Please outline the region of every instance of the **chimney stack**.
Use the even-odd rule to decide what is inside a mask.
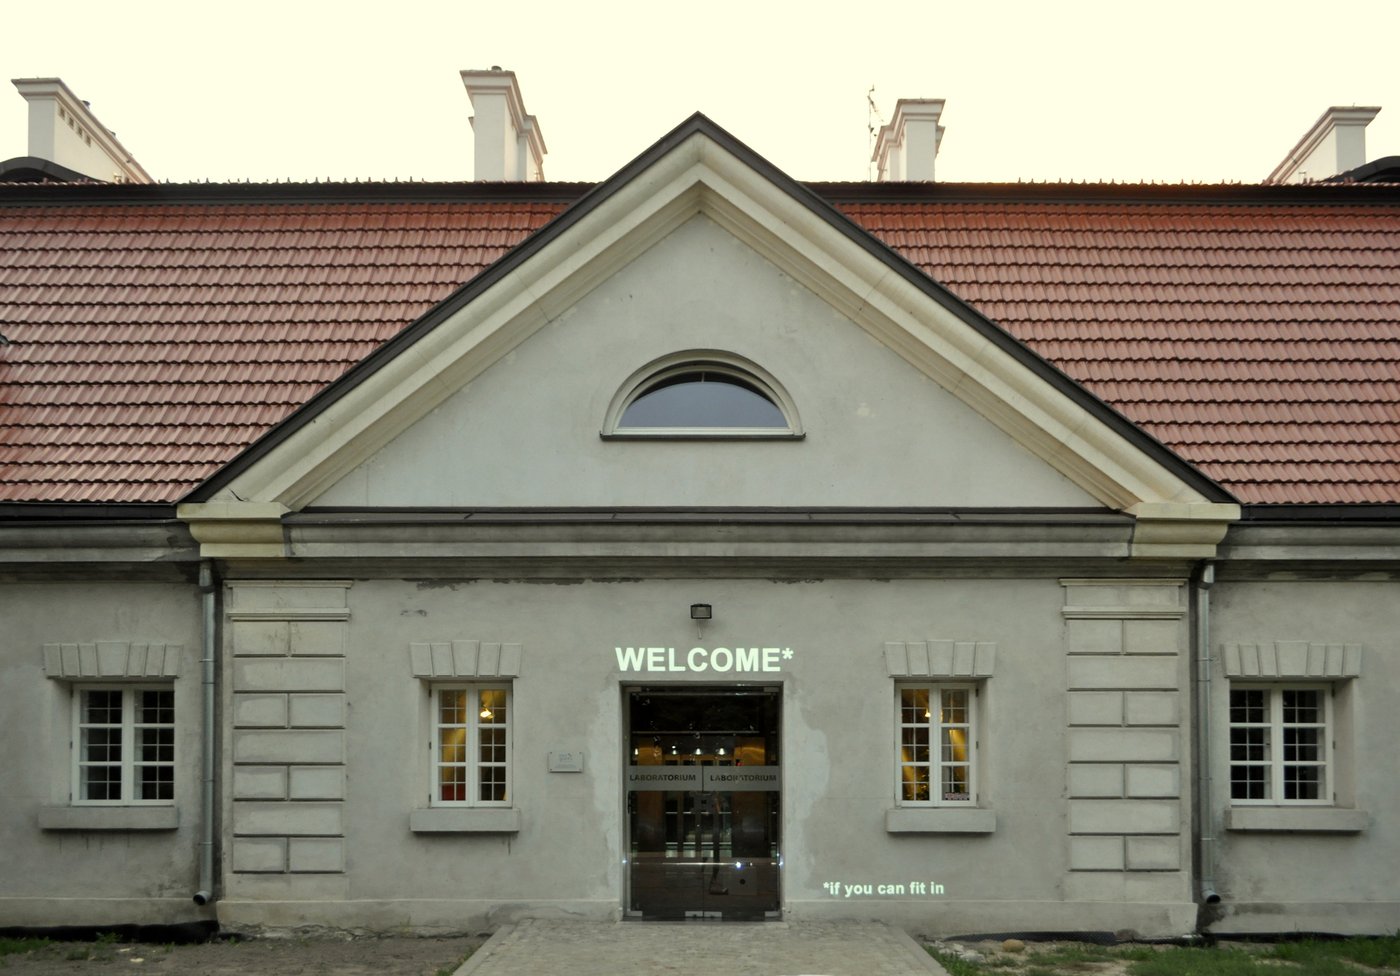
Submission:
[[[475,112],[470,120],[474,131],[474,180],[532,182],[543,181],[542,160],[547,151],[536,118],[526,113],[515,73],[493,65],[489,70],[464,70],[460,73]]]
[[[59,78],[35,78],[31,79],[14,79],[13,84],[29,104],[28,153],[30,157],[50,162],[95,180],[123,183],[152,183],[151,177],[102,123],[91,112],[86,102],[81,101]]]
[[[1263,182],[1271,184],[1296,183],[1318,181],[1352,170],[1366,163],[1365,128],[1380,111],[1379,107],[1344,107],[1334,106],[1327,109],[1283,160]]]
[[[899,99],[896,104],[893,119],[879,130],[872,159],[877,164],[877,180],[881,182],[912,181],[934,181],[935,160],[944,130],[938,122],[945,103],[943,99]]]

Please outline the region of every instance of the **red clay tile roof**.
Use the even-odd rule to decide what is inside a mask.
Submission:
[[[437,198],[379,190],[380,200],[211,202],[194,187],[176,202],[104,204],[98,188],[73,203],[59,186],[45,203],[0,204],[0,331],[11,343],[0,347],[0,501],[173,502],[329,382],[560,212],[582,187],[516,200],[481,199],[467,186]],[[1062,201],[1063,188],[1004,188],[981,202],[947,187],[931,193],[819,186],[848,215],[1248,503],[1400,503],[1400,195],[1336,188],[1336,203],[1256,199],[1239,187],[1244,203],[1142,200],[1125,188]]]
[[[851,217],[1248,504],[1395,503],[1400,495],[1400,199],[1372,203],[1360,187],[1352,204],[971,203],[851,204],[843,208]]]
[[[0,349],[0,501],[170,502],[179,498],[331,381],[556,214],[563,204],[468,201],[455,203],[183,204],[156,206],[33,206],[0,210],[0,332],[11,342]]]

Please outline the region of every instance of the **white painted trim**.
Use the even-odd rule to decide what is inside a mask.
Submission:
[[[350,619],[351,613],[348,608],[273,608],[271,609],[230,609],[226,611],[226,618],[231,621],[346,621]]]
[[[772,374],[747,358],[726,351],[711,349],[693,349],[673,353],[656,359],[635,371],[620,385],[605,413],[601,433],[604,438],[639,438],[672,437],[688,439],[701,438],[799,438],[803,436],[801,420],[794,399]],[[680,372],[691,368],[698,371],[708,368],[731,374],[759,388],[782,413],[787,423],[787,428],[630,428],[619,430],[618,422],[642,389],[664,374]]]

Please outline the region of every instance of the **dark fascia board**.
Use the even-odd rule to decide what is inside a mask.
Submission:
[[[78,521],[124,522],[145,521],[175,521],[177,517],[176,505],[167,503],[45,502],[2,502],[0,506],[0,523],[61,521],[67,523]]]
[[[283,517],[286,524],[469,523],[511,524],[626,523],[679,523],[928,524],[1023,524],[1027,523],[1110,524],[1132,521],[1131,517],[1105,508],[854,508],[836,507],[808,508],[752,507],[647,507],[607,508],[586,506],[562,509],[519,508],[445,508],[417,507],[390,510],[355,507],[312,507]]]
[[[858,246],[888,265],[931,300],[938,303],[1206,497],[1216,502],[1235,502],[1230,493],[1049,362],[844,215],[816,189],[791,178],[701,113],[695,113],[601,184],[599,184],[493,264],[389,340],[269,431],[183,498],[184,502],[203,502],[281,442],[426,334],[529,259],[688,138],[702,134],[776,185]]]
[[[458,202],[487,202],[572,203],[596,185],[588,182],[378,182],[190,183],[114,184],[95,182],[75,172],[76,182],[17,183],[0,184],[0,206],[128,205],[271,204]]]
[[[1333,524],[1393,523],[1400,520],[1400,505],[1379,503],[1362,503],[1358,504],[1249,504],[1241,507],[1241,522],[1256,524],[1270,522]]]
[[[1380,183],[1328,182],[1297,184],[1037,183],[956,183],[911,181],[907,182],[811,182],[806,185],[832,203],[970,203],[993,202],[1022,203],[1086,203],[1160,205],[1206,204],[1211,205],[1325,205],[1336,206],[1365,205],[1400,205],[1400,185]],[[1389,157],[1395,165],[1400,165],[1400,157]]]

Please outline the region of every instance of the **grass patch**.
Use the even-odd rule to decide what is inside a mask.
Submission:
[[[471,948],[459,959],[455,962],[442,967],[436,971],[435,976],[451,976],[474,952],[476,948]]]
[[[1400,973],[1400,934],[1394,937],[1290,942],[1273,945],[1201,947],[1128,945],[1110,946],[1071,943],[1028,948],[1024,953],[1006,954],[993,951],[984,962],[965,962],[954,954],[931,947],[929,951],[952,976],[1088,976],[1108,972],[1134,976],[1377,976]]]
[[[1272,956],[1277,959],[1299,964],[1306,969],[1325,961],[1341,959],[1371,969],[1400,971],[1400,936],[1371,939],[1351,939],[1343,941],[1306,941],[1280,944],[1273,949]]]
[[[50,944],[50,940],[42,938],[0,938],[0,957],[28,953],[45,947]]]

